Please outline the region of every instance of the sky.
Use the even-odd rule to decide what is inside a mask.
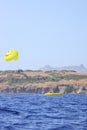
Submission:
[[[84,64],[86,68],[87,66],[87,0],[1,0],[0,3],[0,70],[13,70],[11,69],[35,70],[41,68],[45,65],[49,65],[53,67],[58,67],[76,65]],[[17,61],[12,61],[8,62],[4,61],[4,56],[10,49],[14,49],[18,50],[19,54],[19,60]]]

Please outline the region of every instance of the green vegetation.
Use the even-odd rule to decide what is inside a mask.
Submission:
[[[9,85],[18,83],[22,84],[23,83],[42,83],[51,81],[53,82],[57,82],[64,79],[65,80],[74,80],[87,79],[87,75],[83,74],[85,75],[80,75],[73,71],[64,71],[66,70],[62,71],[54,71],[56,70],[52,71],[49,71],[43,72],[47,74],[47,76],[43,76],[43,74],[41,75],[36,75],[34,76],[28,75],[25,73],[23,73],[23,70],[20,70],[16,71],[5,71],[0,74],[1,75],[7,75],[3,80],[1,76],[0,81],[1,82],[8,82]],[[28,72],[37,73],[41,71],[29,71],[31,70],[27,71]],[[71,73],[70,75],[70,72],[73,72],[74,74]]]
[[[69,80],[73,79],[74,80],[87,79],[87,75],[76,75],[70,74],[72,75],[68,75],[64,76],[65,81],[66,80]]]
[[[80,75],[75,72],[76,71],[71,71],[65,70],[67,71],[63,70],[61,71],[47,71],[45,72],[49,74],[48,75],[52,78],[49,78],[53,81],[58,81],[63,79],[68,80],[74,80],[87,79],[87,75],[83,74],[85,75]],[[73,72],[75,74],[68,74],[69,71],[70,72],[72,73]],[[65,74],[66,72],[67,74]]]
[[[44,71],[36,71],[28,70],[24,71],[20,69],[18,70],[14,70],[16,71],[11,70],[5,71],[0,71],[0,92],[31,92],[42,93],[47,92],[51,90],[55,92],[59,92],[61,91],[65,93],[74,93],[81,92],[87,93],[87,74],[79,73],[78,73],[74,71],[65,71],[67,70],[59,71],[55,71],[57,70],[42,72]]]

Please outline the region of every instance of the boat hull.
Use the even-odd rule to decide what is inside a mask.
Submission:
[[[61,94],[62,93],[57,93],[51,92],[53,93],[48,92],[48,93],[43,94],[46,96],[60,96]]]

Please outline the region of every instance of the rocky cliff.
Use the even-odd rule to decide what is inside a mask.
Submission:
[[[50,91],[65,93],[83,93],[87,94],[87,74],[79,73],[78,72],[65,70],[59,71],[51,70],[53,71],[40,71],[24,70],[26,71],[20,70],[13,70],[15,71],[10,70],[8,71],[0,71],[0,92],[3,93],[44,93]]]

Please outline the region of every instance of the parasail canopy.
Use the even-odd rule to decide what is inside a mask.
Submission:
[[[9,51],[5,54],[4,59],[5,61],[18,60],[18,56],[19,54],[17,50],[14,49]]]

